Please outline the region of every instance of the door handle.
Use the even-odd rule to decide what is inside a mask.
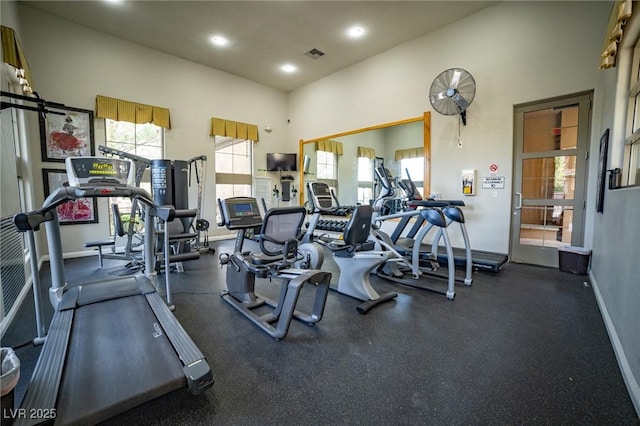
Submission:
[[[515,208],[515,210],[521,210],[522,208],[522,193],[518,192],[515,193],[515,194],[518,198],[518,202]]]

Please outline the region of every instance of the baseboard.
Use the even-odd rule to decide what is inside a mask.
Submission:
[[[220,236],[213,236],[208,239],[211,241],[220,241],[225,240],[234,239],[237,237],[234,235],[222,235]]]
[[[632,402],[639,417],[640,417],[640,386],[631,369],[619,338],[601,294],[596,280],[591,271],[589,275],[600,311],[605,323],[606,328],[616,356],[617,361]]]
[[[84,251],[69,252],[63,253],[63,259],[66,259],[82,257],[94,256],[98,255],[96,250],[86,250]],[[40,260],[39,267],[41,267],[43,261],[49,261],[50,259],[49,255],[43,255]]]

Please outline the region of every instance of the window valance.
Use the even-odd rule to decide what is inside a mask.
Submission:
[[[16,68],[18,74],[17,76],[25,94],[33,93],[33,82],[29,65],[16,34],[13,29],[5,26],[0,26],[2,47],[3,62],[8,64]]]
[[[341,142],[330,140],[322,140],[316,142],[316,150],[320,151],[329,152],[333,153],[337,155],[343,155],[343,146]]]
[[[618,0],[613,2],[605,37],[603,53],[601,55],[600,69],[606,69],[615,67],[618,47],[623,38],[624,28],[628,20],[632,14],[632,0]]]
[[[240,139],[251,140],[257,142],[258,140],[258,129],[257,125],[233,121],[214,117],[211,120],[211,125],[210,136],[219,136],[228,137],[236,139]]]
[[[138,124],[151,123],[164,128],[170,129],[170,109],[138,103],[98,95],[96,98],[96,117],[129,122]]]
[[[252,174],[246,174],[220,173],[216,173],[216,184],[235,184],[252,185]]]
[[[419,158],[424,156],[424,148],[420,147],[416,148],[412,148],[397,150],[395,152],[395,161],[399,161],[403,159]]]
[[[375,157],[375,149],[367,147],[359,146],[357,148],[357,157],[362,157],[372,159],[376,158]]]

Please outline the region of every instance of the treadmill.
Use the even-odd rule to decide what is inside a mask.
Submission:
[[[131,160],[96,157],[78,157],[65,160],[70,185],[59,188],[46,199],[41,209],[13,216],[16,230],[26,233],[30,251],[38,336],[44,344],[21,407],[21,413],[34,413],[39,415],[20,416],[14,421],[18,426],[54,422],[58,424],[95,424],[169,392],[186,386],[194,396],[213,386],[214,378],[205,357],[179,323],[156,290],[157,278],[154,268],[155,240],[154,221],[156,217],[166,221],[172,220],[175,214],[172,207],[157,207],[145,190],[130,185],[133,179],[134,165]],[[70,288],[65,281],[60,229],[56,207],[68,201],[100,197],[129,197],[145,205],[145,273],[88,282]],[[34,234],[43,223],[46,229],[52,280],[49,297],[55,311],[47,337],[43,338],[36,251]]]
[[[407,179],[403,179],[399,182],[399,186],[403,189],[408,200],[406,203],[414,208],[423,206],[432,207],[444,207],[437,203],[443,203],[447,206],[455,206],[462,207],[466,204],[460,200],[424,200],[410,176],[407,169]],[[500,272],[508,260],[508,256],[505,254],[471,249],[471,262],[473,270],[497,273]],[[467,253],[466,248],[452,247],[455,268],[464,269],[467,267]],[[437,262],[443,265],[448,265],[448,256],[441,252],[437,254]],[[396,241],[401,234],[395,231],[391,238]],[[416,225],[407,235],[412,238],[415,234]],[[431,245],[427,244],[423,244],[425,251],[431,251]],[[463,237],[467,230],[463,222],[460,227],[464,228]],[[465,237],[465,242],[468,242],[468,237]],[[403,231],[399,225],[398,230]]]

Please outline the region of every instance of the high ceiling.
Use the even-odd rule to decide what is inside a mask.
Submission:
[[[141,1],[25,1],[24,3],[62,18],[132,42],[245,78],[273,88],[289,92],[332,73],[477,12],[496,3],[496,1]],[[356,24],[364,29],[364,35],[355,39],[347,36],[347,30]],[[223,35],[230,43],[222,48],[209,42],[212,35]],[[314,59],[304,55],[312,49],[319,49],[324,55]],[[287,74],[279,68],[284,64],[292,64],[298,69]]]

